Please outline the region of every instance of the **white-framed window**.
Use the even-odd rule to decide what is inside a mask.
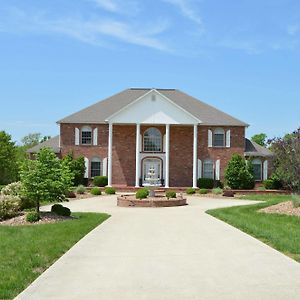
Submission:
[[[213,131],[213,147],[225,147],[225,133],[224,129],[220,128],[218,128]]]
[[[214,179],[214,165],[212,160],[208,159],[203,162],[203,178],[209,178]]]
[[[85,126],[81,128],[81,144],[84,145],[91,145],[92,143],[92,131],[91,127],[87,126]]]
[[[254,177],[255,181],[262,181],[262,162],[261,160],[257,158],[257,159],[252,160],[253,169],[254,173]]]
[[[101,159],[98,157],[94,157],[93,159],[92,157],[91,164],[91,177],[100,176],[101,174]]]
[[[162,152],[162,136],[160,131],[156,128],[151,127],[144,132],[143,141],[143,151],[146,152]]]

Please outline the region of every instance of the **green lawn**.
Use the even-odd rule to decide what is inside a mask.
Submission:
[[[0,299],[12,299],[23,290],[36,278],[55,261],[78,241],[98,225],[110,217],[106,214],[88,213],[75,213],[71,215],[78,217],[78,219],[51,224],[19,226],[0,226]]]
[[[264,203],[253,205],[218,209],[206,211],[207,213],[236,227],[289,256],[299,262],[300,262],[300,217],[275,214],[267,214],[258,212],[259,209],[276,204],[283,201],[287,201],[291,199],[291,196],[285,195],[266,195],[262,196],[252,195],[250,196],[245,196],[244,199],[255,200],[263,200]]]

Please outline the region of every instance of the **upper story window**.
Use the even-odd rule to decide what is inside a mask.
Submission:
[[[218,128],[214,130],[213,135],[213,146],[216,147],[224,147],[225,145],[225,133],[224,129],[220,128]]]
[[[254,177],[255,181],[261,181],[262,179],[262,161],[259,159],[254,159],[252,162],[254,174]]]
[[[86,126],[84,126],[83,128],[82,126],[81,133],[81,144],[84,145],[91,145],[92,143],[92,129],[90,127]]]
[[[91,177],[100,176],[101,174],[101,162],[100,158],[96,157],[94,157],[91,161]]]
[[[211,160],[205,160],[203,164],[203,178],[207,178],[214,179],[214,170],[213,161]]]
[[[156,128],[150,128],[145,131],[143,141],[143,150],[146,152],[162,152],[162,136],[160,131]]]

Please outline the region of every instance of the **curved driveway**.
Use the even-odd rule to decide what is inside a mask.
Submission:
[[[36,281],[17,297],[17,299],[46,300],[74,299],[146,300],[233,299],[300,299],[300,264],[244,233],[206,214],[205,210],[213,208],[254,203],[249,201],[189,197],[189,205],[184,207],[166,208],[117,208],[115,196],[103,196],[95,198],[73,201],[66,204],[73,211],[109,212],[112,217],[95,229],[80,241],[39,277]]]

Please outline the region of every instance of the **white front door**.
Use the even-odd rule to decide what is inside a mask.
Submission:
[[[160,159],[152,158],[148,158],[143,160],[143,184],[147,181],[146,178],[149,177],[149,172],[150,168],[153,168],[155,173],[155,179],[159,180],[157,181],[161,180],[161,175],[162,171],[161,161]]]

